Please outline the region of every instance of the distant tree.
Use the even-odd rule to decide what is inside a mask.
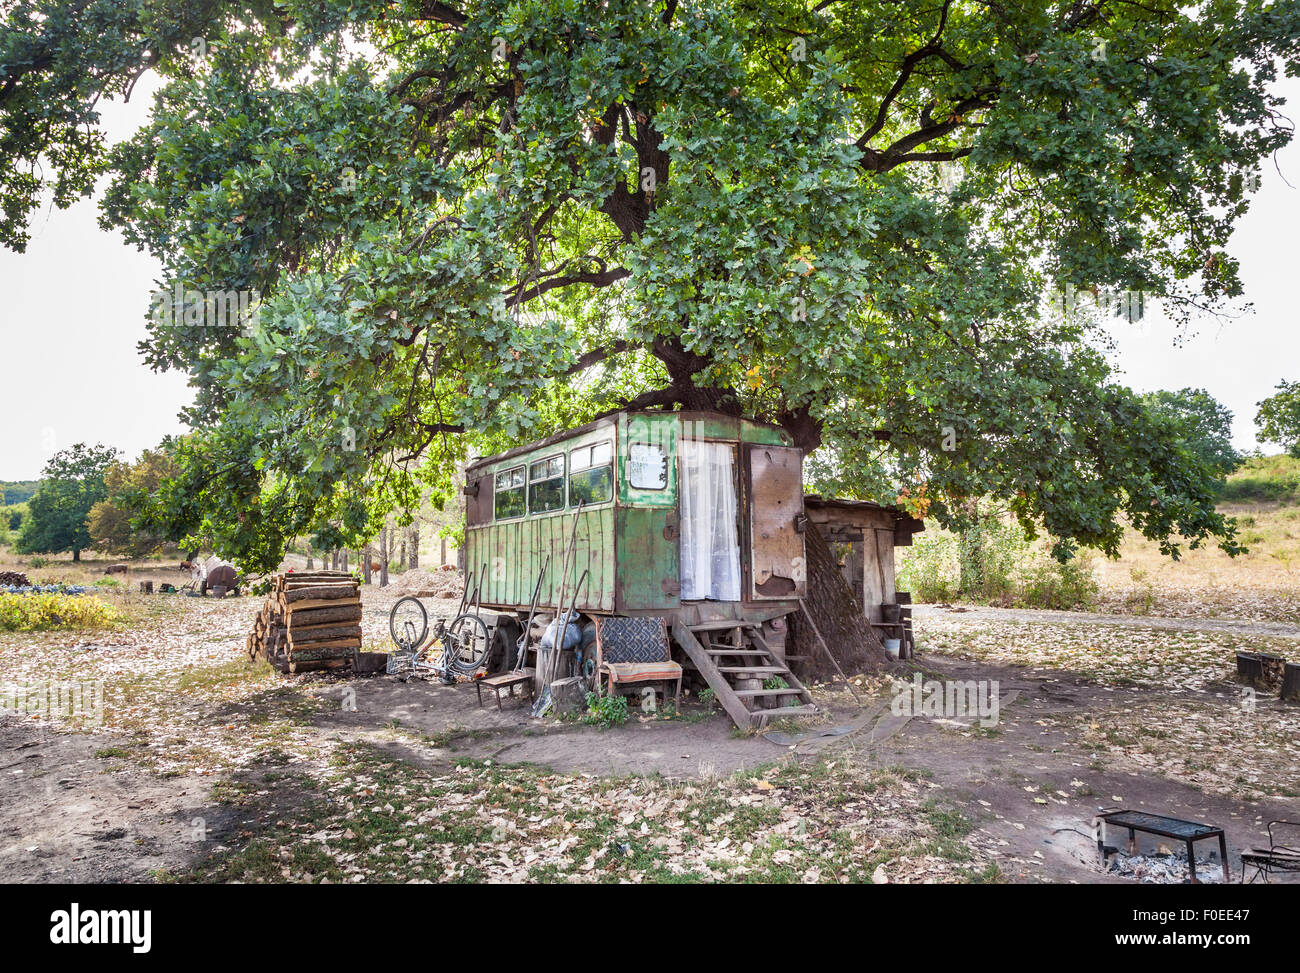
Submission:
[[[30,480],[28,481],[10,481],[0,482],[0,505],[12,506],[27,501],[35,492],[39,484],[39,480]]]
[[[1263,441],[1278,443],[1292,456],[1300,457],[1300,382],[1283,382],[1277,386],[1275,394],[1258,403],[1258,411],[1255,418],[1260,437]]]
[[[166,480],[176,475],[176,465],[168,451],[170,443],[165,441],[161,448],[144,451],[135,463],[113,462],[106,471],[104,479],[107,496],[93,505],[89,512],[87,522],[90,538],[96,548],[140,557],[155,552],[170,538],[163,532],[143,522],[140,516],[150,500]]]
[[[1185,388],[1177,391],[1161,390],[1143,396],[1149,409],[1169,417],[1183,429],[1182,443],[1209,468],[1224,476],[1236,469],[1242,461],[1242,455],[1231,445],[1231,426],[1233,413],[1204,389]]]
[[[20,553],[55,553],[71,549],[74,562],[79,560],[81,551],[91,545],[86,520],[91,507],[106,496],[105,474],[118,452],[111,447],[79,443],[55,454],[45,466],[40,486],[28,503],[28,514],[23,520],[16,547]]]

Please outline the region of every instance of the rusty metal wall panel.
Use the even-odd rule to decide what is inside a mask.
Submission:
[[[617,552],[616,605],[618,611],[677,608],[680,604],[680,561],[678,515],[676,509],[628,507],[619,510],[616,531]]]
[[[490,523],[493,517],[492,505],[493,495],[493,477],[489,474],[481,474],[467,480],[466,489],[472,492],[466,493],[466,517],[468,526],[473,526]]]
[[[751,444],[746,447],[746,455],[749,552],[750,596],[758,600],[803,597],[806,593],[806,577],[803,529],[804,523],[801,466],[802,453],[798,448]]]

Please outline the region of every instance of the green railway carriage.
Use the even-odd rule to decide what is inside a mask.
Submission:
[[[560,596],[560,573],[575,513],[578,519],[567,591],[586,573],[576,607],[587,615],[661,615],[693,625],[729,620],[761,623],[796,610],[805,586],[803,536],[802,454],[783,429],[721,414],[701,412],[622,412],[471,464],[467,470],[466,574],[471,587],[482,577],[481,607],[510,614],[527,612],[541,567],[549,554],[550,567],[542,581],[540,606],[553,608]]]
[[[539,613],[551,617],[561,602],[581,613],[583,645],[558,657],[563,665],[524,669],[541,695],[546,678],[569,672],[599,691],[602,672],[610,686],[662,681],[665,694],[686,675],[696,687],[706,683],[731,718],[742,728],[760,727],[773,717],[812,716],[818,708],[789,665],[808,656],[786,654],[789,615],[803,610],[811,626],[819,602],[801,603],[808,594],[808,554],[814,554],[821,582],[846,569],[850,575],[839,585],[875,623],[880,604],[893,598],[893,544],[906,543],[921,524],[899,511],[870,504],[803,497],[801,451],[782,428],[712,412],[625,411],[470,464],[466,473],[467,519],[464,569],[475,612],[493,639],[488,669],[514,667],[517,645],[533,652],[532,639],[519,639],[540,576]],[[811,518],[850,552],[838,567],[824,540],[805,548]],[[666,621],[672,640],[643,636],[655,622],[599,620],[611,616],[656,616]],[[521,676],[511,673],[490,686],[514,685]],[[834,586],[819,585],[819,593],[832,599]]]

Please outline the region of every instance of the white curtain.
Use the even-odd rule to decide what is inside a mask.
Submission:
[[[739,601],[741,596],[737,506],[734,464],[734,449],[730,444],[695,441],[681,443],[682,479],[680,487],[681,547],[681,599],[689,600]]]

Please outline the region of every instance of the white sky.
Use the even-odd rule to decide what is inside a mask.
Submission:
[[[156,261],[126,245],[118,233],[99,230],[97,200],[83,200],[67,211],[44,210],[34,219],[28,251],[20,256],[0,247],[0,398],[6,417],[0,424],[0,480],[35,479],[52,452],[80,441],[113,444],[131,459],[169,433],[184,431],[175,413],[192,399],[183,374],[156,374],[144,366],[136,350],[159,269]],[[1294,236],[1300,224],[1300,149],[1294,142],[1278,155],[1278,169],[1296,185],[1289,187],[1272,163],[1265,166],[1261,186],[1229,249],[1239,260],[1247,299],[1255,304],[1254,313],[1224,324],[1208,320],[1178,347],[1175,328],[1156,310],[1139,323],[1117,322],[1112,328],[1117,344],[1112,360],[1121,380],[1139,391],[1201,386],[1234,411],[1234,443],[1242,449],[1256,445],[1253,421],[1256,403],[1284,379],[1300,380],[1300,336],[1292,296],[1298,275]],[[114,139],[124,138],[145,120],[152,103],[153,76],[143,78],[130,104],[106,103],[102,110],[106,129]],[[1285,78],[1278,88],[1292,104],[1300,100],[1300,83]]]

